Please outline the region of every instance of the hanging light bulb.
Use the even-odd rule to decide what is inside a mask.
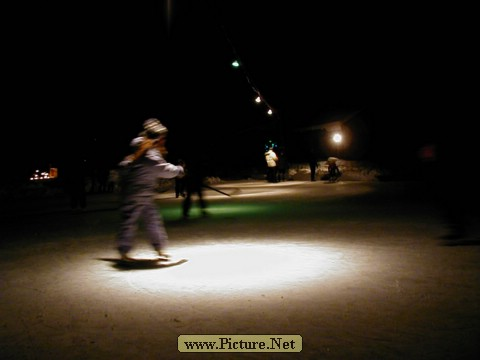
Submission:
[[[255,99],[256,104],[257,103],[260,103],[261,101],[260,95],[259,97],[258,95]]]

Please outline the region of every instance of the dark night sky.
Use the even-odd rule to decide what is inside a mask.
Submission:
[[[5,9],[5,14],[12,19],[4,37],[4,123],[8,134],[21,138],[22,150],[29,155],[18,167],[28,169],[51,165],[60,167],[71,156],[78,153],[109,165],[117,163],[128,151],[128,143],[140,130],[144,119],[155,115],[170,128],[169,147],[173,158],[189,152],[203,153],[213,161],[225,161],[227,154],[252,164],[261,159],[264,142],[281,128],[288,138],[295,128],[309,126],[328,119],[327,114],[358,112],[369,129],[371,146],[366,156],[397,154],[403,151],[403,145],[416,146],[437,122],[438,107],[446,104],[442,89],[452,76],[445,55],[461,48],[446,16],[452,9],[389,3],[383,4],[321,3],[310,1],[221,1],[207,0],[112,2],[108,5],[88,0],[76,2],[41,3],[32,2]],[[253,85],[277,113],[269,119],[254,101]],[[237,54],[242,62],[244,69],[233,69],[230,65]]]

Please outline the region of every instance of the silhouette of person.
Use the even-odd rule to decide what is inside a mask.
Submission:
[[[328,165],[328,180],[331,182],[335,182],[341,175],[340,169],[339,168],[336,162],[337,160],[337,158],[331,157],[327,159]]]
[[[66,191],[69,197],[69,202],[71,210],[85,210],[87,205],[86,198],[87,194],[86,187],[86,169],[85,162],[78,156],[74,156],[71,162],[67,166],[65,170],[65,185]]]
[[[150,118],[144,122],[144,132],[138,137],[132,140],[131,145],[135,148],[135,152],[127,157],[119,164],[121,185],[121,213],[122,219],[117,239],[117,248],[123,260],[130,260],[128,253],[132,248],[137,227],[139,221],[143,220],[151,244],[161,257],[169,257],[165,252],[168,242],[168,236],[163,221],[157,210],[154,200],[158,178],[172,178],[183,175],[184,171],[183,167],[168,163],[164,157],[167,153],[165,144],[168,130],[158,119]]]
[[[109,172],[108,168],[104,167],[102,167],[97,170],[98,190],[99,193],[106,193],[108,190],[108,182]]]
[[[278,155],[277,168],[277,181],[282,182],[280,181],[285,181],[287,180],[288,162],[285,154],[284,151],[280,151],[280,154]]]
[[[437,186],[435,193],[440,202],[443,213],[445,225],[447,232],[442,239],[454,242],[461,241],[480,240],[480,214],[478,204],[480,200],[480,194],[476,178],[472,174],[465,171],[477,161],[472,145],[476,142],[474,132],[462,131],[464,129],[459,127],[454,129],[441,129],[437,141],[432,149],[434,152],[433,156],[436,161],[435,173]]]
[[[107,192],[111,193],[116,192],[117,192],[118,182],[118,173],[116,169],[110,169],[109,171],[107,183]]]
[[[316,174],[318,166],[318,161],[316,156],[314,152],[312,151],[310,154],[309,160],[310,174],[310,178],[312,182],[315,181],[316,181]]]
[[[206,211],[207,204],[204,198],[203,192],[203,188],[205,176],[205,165],[201,163],[198,159],[192,159],[186,164],[185,171],[185,179],[184,177],[186,195],[182,205],[183,218],[188,219],[190,215],[190,211],[192,207],[193,203],[192,196],[197,196],[199,205],[203,216],[209,215]]]
[[[267,165],[267,181],[269,182],[273,182],[273,183],[277,182],[277,164],[278,158],[276,154],[273,150],[273,147],[269,147],[269,148],[265,153],[265,158]]]

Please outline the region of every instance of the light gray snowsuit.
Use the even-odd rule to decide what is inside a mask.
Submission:
[[[122,253],[126,253],[131,250],[133,243],[139,220],[142,219],[145,226],[146,232],[152,245],[157,251],[165,248],[168,242],[168,236],[161,216],[154,202],[154,197],[156,193],[156,188],[159,178],[172,178],[184,174],[184,170],[182,166],[177,166],[167,162],[158,149],[153,148],[148,150],[145,154],[135,161],[124,160],[119,164],[121,180],[121,192],[122,196],[121,211],[122,221],[117,239],[118,250]]]

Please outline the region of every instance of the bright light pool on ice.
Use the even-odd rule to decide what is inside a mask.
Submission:
[[[325,247],[294,244],[266,244],[237,243],[229,244],[195,245],[171,249],[176,258],[185,258],[189,261],[181,265],[167,268],[129,271],[124,273],[131,287],[136,290],[151,292],[187,291],[224,292],[241,291],[259,289],[277,289],[287,286],[338,275],[345,271],[345,266],[340,265],[344,254],[337,249],[333,250]]]

